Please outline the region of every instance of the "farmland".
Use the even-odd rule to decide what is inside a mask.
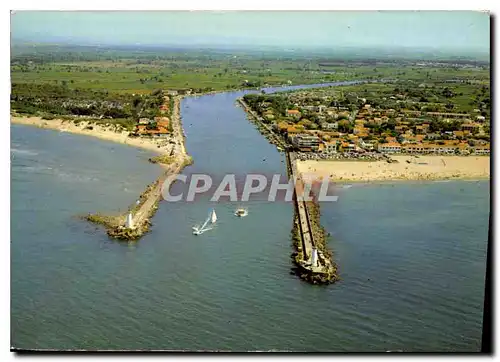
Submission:
[[[12,83],[11,106],[17,113],[38,115],[48,117],[56,116],[87,115],[81,108],[74,112],[68,104],[87,102],[86,106],[102,110],[97,114],[110,119],[131,119],[136,116],[129,104],[139,95],[149,95],[158,90],[189,90],[198,93],[287,84],[308,84],[350,80],[373,80],[386,79],[422,83],[425,90],[422,95],[431,94],[427,102],[446,103],[443,93],[434,93],[424,85],[449,82],[454,98],[455,110],[469,111],[470,107],[476,107],[476,98],[485,96],[485,91],[478,93],[483,87],[489,91],[489,63],[470,60],[429,61],[425,62],[405,59],[347,58],[300,53],[268,52],[149,48],[72,46],[50,45],[34,45],[13,46],[11,57],[11,79]],[[365,84],[360,92],[372,99],[385,94],[386,90],[383,86],[375,84]],[[471,83],[478,85],[470,88]]]

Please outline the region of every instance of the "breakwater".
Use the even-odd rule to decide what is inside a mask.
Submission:
[[[300,278],[314,284],[328,284],[339,280],[337,273],[337,267],[333,260],[333,254],[327,247],[327,236],[320,222],[320,207],[318,201],[304,201],[297,198],[297,194],[301,195],[304,189],[304,183],[297,169],[296,164],[297,154],[288,150],[288,146],[281,137],[273,131],[272,127],[265,123],[262,118],[243,101],[242,97],[237,100],[242,106],[249,116],[248,118],[254,123],[262,134],[272,143],[285,150],[287,171],[289,178],[296,180],[294,198],[294,218],[292,234],[292,242],[295,250],[292,254],[292,259],[296,267],[294,270]]]
[[[325,231],[320,222],[320,207],[313,195],[311,201],[300,200],[297,196],[304,193],[305,185],[296,167],[295,154],[287,151],[286,155],[289,173],[289,177],[295,179],[294,208],[294,220],[292,234],[292,239],[295,250],[292,254],[292,258],[296,267],[295,271],[300,278],[314,284],[328,284],[333,283],[339,280],[337,273],[337,267],[333,259],[333,255],[327,246],[327,236]]]
[[[163,185],[166,179],[181,172],[185,166],[192,164],[192,159],[187,154],[184,143],[184,133],[182,128],[180,112],[180,101],[181,97],[175,96],[173,103],[173,107],[171,115],[171,121],[174,146],[172,150],[172,155],[168,158],[173,162],[163,166],[167,169],[155,182],[147,186],[145,190],[139,197],[137,201],[129,207],[126,213],[115,216],[110,216],[98,214],[90,214],[86,216],[86,220],[104,225],[107,229],[107,233],[110,237],[121,240],[137,240],[148,231],[151,225],[151,218],[158,208],[158,204],[162,197]]]

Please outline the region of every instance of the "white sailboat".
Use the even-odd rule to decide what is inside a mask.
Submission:
[[[213,209],[201,227],[195,226],[191,229],[193,229],[193,234],[198,235],[202,234],[203,233],[212,229],[211,227],[207,227],[208,223],[215,224],[217,220],[217,217],[214,209]]]

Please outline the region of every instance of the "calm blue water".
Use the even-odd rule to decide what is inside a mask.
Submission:
[[[19,348],[92,349],[263,350],[316,351],[381,351],[399,349],[410,351],[478,351],[480,346],[490,188],[487,182],[403,183],[392,185],[358,185],[337,191],[339,202],[322,205],[322,223],[332,235],[330,244],[339,265],[342,282],[326,287],[311,286],[290,275],[292,205],[283,202],[251,201],[246,219],[232,216],[236,204],[222,201],[216,207],[219,218],[216,229],[196,237],[191,232],[192,225],[203,220],[212,205],[205,196],[192,203],[161,203],[151,232],[134,245],[110,241],[102,230],[73,216],[94,210],[111,212],[126,208],[162,170],[146,162],[149,153],[85,137],[13,125],[11,136],[12,179],[11,244],[12,345]],[[242,93],[238,92],[186,99],[181,103],[187,150],[196,162],[183,172],[187,174],[207,172],[217,177],[230,173],[285,173],[284,158],[247,122],[244,112],[233,103]],[[175,184],[171,193],[185,191],[183,184]]]

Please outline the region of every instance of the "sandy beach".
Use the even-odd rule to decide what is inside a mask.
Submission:
[[[162,154],[169,154],[173,146],[168,141],[162,140],[155,140],[140,138],[134,138],[128,137],[128,132],[125,131],[121,132],[114,131],[113,126],[108,127],[86,121],[82,121],[77,125],[70,121],[65,121],[57,119],[51,120],[45,120],[38,117],[25,117],[11,116],[11,123],[35,126],[42,128],[57,130],[61,132],[66,132],[96,137],[105,140],[128,145],[148,150]],[[94,128],[91,130],[85,128],[90,125]]]
[[[329,178],[333,181],[360,181],[364,182],[371,181],[408,180],[434,180],[457,179],[488,179],[490,175],[490,156],[391,156],[398,163],[389,163],[385,161],[332,161],[316,160],[297,161],[298,169],[305,179],[316,179]]]

